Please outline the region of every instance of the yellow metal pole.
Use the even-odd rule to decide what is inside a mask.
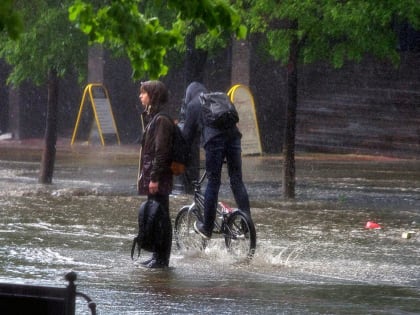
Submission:
[[[104,138],[103,136],[101,127],[97,112],[92,93],[92,86],[102,86],[99,84],[90,84],[89,87],[89,94],[95,119],[97,126],[99,134],[101,141],[101,143],[104,147],[105,143]]]
[[[89,85],[85,87],[82,99],[80,106],[80,107],[76,121],[75,127],[73,133],[71,141],[71,145],[73,145],[74,144],[78,129],[82,113],[82,112],[84,105],[86,95]]]

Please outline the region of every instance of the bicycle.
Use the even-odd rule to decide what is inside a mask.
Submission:
[[[222,202],[218,202],[216,213],[216,218],[213,231],[213,235],[218,234],[224,237],[226,247],[231,254],[236,258],[241,259],[251,259],[255,253],[256,243],[256,232],[254,224],[248,214],[241,210],[231,208],[226,204]],[[193,201],[190,205],[184,206],[180,209],[175,219],[174,230],[175,239],[178,249],[183,250],[205,249],[209,241],[202,238],[194,229],[194,223],[198,220],[203,221],[204,205],[204,196],[201,191],[201,186],[207,176],[205,171],[198,181],[191,181],[194,190]]]

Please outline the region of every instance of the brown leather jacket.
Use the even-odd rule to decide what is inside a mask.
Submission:
[[[169,194],[172,192],[173,182],[173,176],[170,168],[171,162],[171,145],[173,140],[172,138],[174,125],[167,116],[156,114],[151,117],[150,121],[146,127],[143,134],[142,145],[139,164],[138,193],[141,195],[149,195],[149,181],[159,182],[159,194]]]

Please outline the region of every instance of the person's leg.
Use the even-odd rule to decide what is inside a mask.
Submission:
[[[228,168],[228,173],[230,180],[230,185],[236,202],[239,209],[251,215],[250,210],[249,197],[245,186],[243,182],[242,173],[242,166],[241,147],[240,138],[238,137],[231,140],[226,143],[226,156]]]
[[[208,181],[204,196],[204,218],[203,227],[206,232],[206,236],[210,237],[213,229],[215,219],[218,196],[219,191],[221,182],[221,174],[224,155],[223,148],[223,139],[214,139],[216,140],[207,144],[205,149],[206,157],[206,162],[205,160],[207,176]]]
[[[169,213],[165,213],[165,214],[162,219],[162,223],[161,228],[162,226],[163,231],[165,231],[164,237],[162,240],[162,245],[157,251],[157,259],[158,263],[164,266],[169,266],[169,262],[170,258],[172,241],[172,227],[170,219]]]

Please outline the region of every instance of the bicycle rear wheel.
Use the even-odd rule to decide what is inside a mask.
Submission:
[[[194,223],[201,218],[201,216],[196,208],[189,209],[191,208],[188,206],[184,206],[178,213],[176,217],[175,222],[174,231],[176,244],[179,250],[192,250],[196,249],[201,250],[206,246],[205,242],[200,235],[195,232],[194,227]]]
[[[230,215],[226,224],[225,231],[225,242],[228,249],[231,254],[235,257],[239,259],[251,259],[255,253],[256,243],[256,232],[254,224],[250,217],[245,213],[239,210],[237,210]]]

